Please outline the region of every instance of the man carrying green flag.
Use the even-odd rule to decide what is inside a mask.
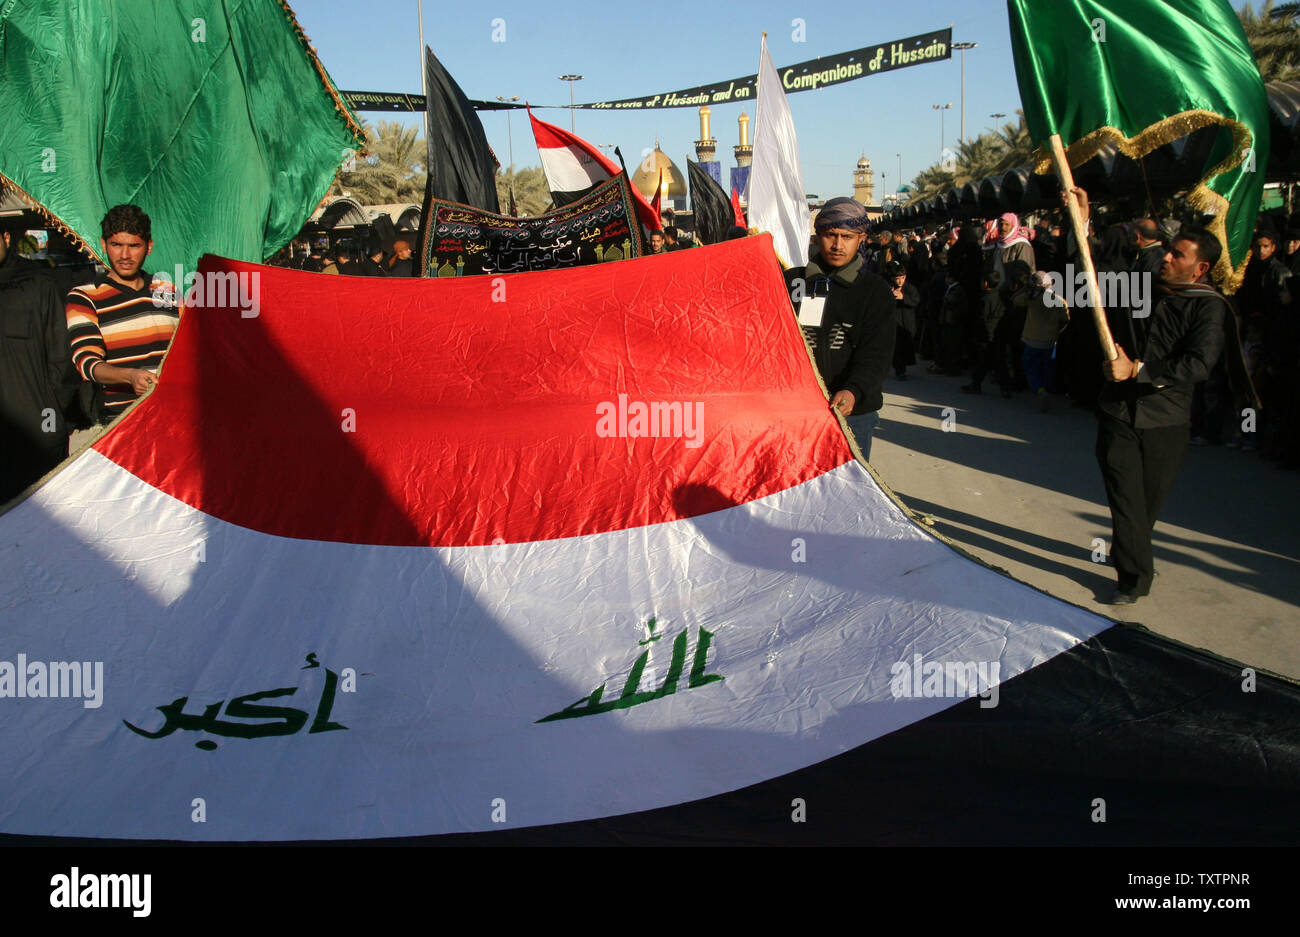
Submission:
[[[1073,185],[1070,167],[1086,161],[1111,140],[1125,154],[1137,160],[1164,144],[1204,127],[1223,127],[1188,196],[1191,206],[1212,218],[1207,229],[1185,229],[1165,254],[1158,274],[1161,297],[1149,318],[1116,315],[1114,340],[1102,309],[1093,310],[1106,358],[1096,449],[1113,521],[1112,557],[1118,579],[1110,604],[1131,605],[1150,592],[1154,576],[1151,533],[1184,456],[1190,433],[1190,405],[1194,384],[1205,379],[1221,354],[1232,313],[1222,295],[1209,284],[1212,275],[1228,293],[1235,290],[1243,275],[1262,191],[1269,144],[1267,99],[1254,59],[1234,10],[1223,0],[1008,0],[1013,47],[1026,121],[1035,139],[1045,144],[1036,171],[1045,173],[1056,162],[1092,297],[1099,296],[1086,238],[1087,194]]]

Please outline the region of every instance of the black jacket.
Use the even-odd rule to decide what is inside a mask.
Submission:
[[[1143,248],[1139,248],[1138,253],[1133,265],[1133,271],[1142,274],[1150,274],[1150,282],[1152,290],[1160,281],[1159,275],[1166,249],[1162,243],[1157,243]]]
[[[66,457],[69,430],[66,415],[72,408],[81,382],[72,365],[63,304],[55,276],[49,269],[25,261],[12,252],[0,266],[0,504],[10,499]]]
[[[1225,316],[1232,316],[1225,298],[1208,285],[1190,285],[1171,290],[1163,288],[1149,318],[1135,319],[1125,311],[1110,316],[1113,337],[1131,359],[1143,361],[1143,367],[1136,378],[1121,382],[1106,382],[1098,402],[1102,413],[1139,429],[1188,425],[1194,386],[1207,378],[1223,350],[1225,338]]]
[[[909,281],[905,281],[902,290],[903,296],[901,300],[894,299],[896,309],[895,320],[898,327],[910,333],[914,336],[917,330],[917,311],[921,301],[920,291]]]
[[[1260,316],[1271,318],[1283,310],[1282,293],[1287,290],[1292,271],[1274,255],[1264,261],[1256,256],[1252,257],[1245,272],[1242,285],[1235,297],[1238,308],[1245,318]]]
[[[819,372],[831,396],[844,388],[855,396],[854,416],[877,411],[883,406],[882,384],[892,358],[896,334],[894,298],[885,280],[871,272],[859,259],[828,275],[820,272],[821,256],[814,254],[808,267],[795,267],[785,271],[786,282],[797,313],[803,296],[827,296],[821,327],[803,326],[802,330]]]

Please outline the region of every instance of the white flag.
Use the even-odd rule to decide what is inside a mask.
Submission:
[[[751,226],[771,234],[775,250],[783,265],[798,266],[807,264],[810,232],[810,218],[799,160],[797,136],[785,93],[769,54],[765,34],[762,42],[758,81],[758,97],[752,169],[748,185],[749,222]]]

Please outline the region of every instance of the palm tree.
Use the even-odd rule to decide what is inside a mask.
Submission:
[[[1300,79],[1300,3],[1286,3],[1275,9],[1272,0],[1265,0],[1257,14],[1249,1],[1238,11],[1238,16],[1255,58],[1257,66],[1265,82],[1280,80],[1288,81]]]
[[[1036,148],[1025,120],[1023,109],[1017,109],[1017,123],[1006,123],[997,134],[1001,150],[1001,156],[994,168],[994,172],[1005,172],[1011,169],[1027,165],[1032,161]]]
[[[958,144],[956,169],[953,174],[956,185],[963,185],[968,182],[980,180],[994,173],[1002,155],[1001,147],[996,138],[988,134],[982,134],[975,138],[962,141]]]
[[[380,121],[377,126],[367,125],[363,118],[362,128],[366,136],[366,156],[357,158],[353,171],[341,171],[331,194],[341,194],[345,191],[360,202],[367,205],[403,202],[419,202],[423,195],[425,176],[425,145],[416,128],[406,127],[395,121]]]
[[[944,193],[954,185],[954,173],[944,170],[940,164],[935,164],[920,171],[912,182],[912,190],[910,202],[914,202],[933,198]]]
[[[535,216],[546,212],[551,202],[551,195],[543,169],[539,166],[515,170],[512,178],[510,170],[504,170],[497,175],[496,182],[498,198],[502,213],[508,212],[510,187],[513,180],[516,203],[521,216]]]

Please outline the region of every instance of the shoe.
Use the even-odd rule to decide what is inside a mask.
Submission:
[[[1253,452],[1257,451],[1257,446],[1255,442],[1248,440],[1242,443],[1240,449],[1244,452]]]
[[[1117,589],[1105,604],[1117,606],[1127,606],[1137,604],[1140,597],[1137,594],[1124,592]]]
[[[978,395],[983,393],[979,384],[971,383],[960,387],[961,392],[969,394]]]
[[[1189,441],[1190,445],[1203,447],[1208,445],[1207,439],[1200,435],[1192,437]]]
[[[1045,413],[1048,411],[1049,400],[1045,388],[1039,388],[1037,392],[1038,402],[1038,407],[1040,412]]]
[[[1001,390],[1001,397],[1004,399],[1010,399],[1013,393],[1009,390],[1005,388]]]
[[[908,381],[908,374],[904,373],[896,376],[899,381]]]

